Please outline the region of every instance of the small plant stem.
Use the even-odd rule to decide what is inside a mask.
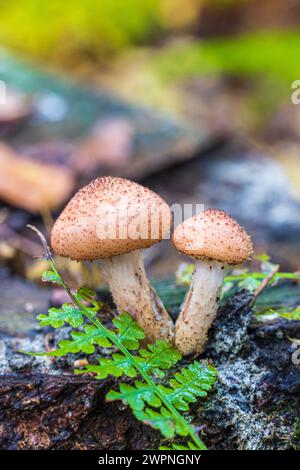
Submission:
[[[77,303],[77,302],[76,298],[75,298],[67,284],[58,271],[55,264],[52,256],[51,251],[44,236],[35,226],[28,224],[27,225],[28,229],[29,228],[37,234],[40,239],[44,249],[44,258],[48,261],[50,262],[51,267],[53,271],[57,276],[60,280],[61,285],[65,290],[68,294],[75,307]]]
[[[255,291],[250,305],[252,306],[255,302],[257,298],[269,284],[272,281],[279,270],[280,265],[275,265],[272,271],[266,276],[258,287]]]
[[[278,273],[276,272],[273,277],[274,282],[276,280],[284,279],[299,280],[300,278],[300,274],[298,273],[290,273],[282,272]],[[249,273],[245,273],[243,274],[226,276],[224,280],[226,282],[230,282],[241,281],[248,278],[249,277]],[[269,275],[270,274],[262,273],[251,273],[251,278],[253,279],[262,280],[266,279]]]

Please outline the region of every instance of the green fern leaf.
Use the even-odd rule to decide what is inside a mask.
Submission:
[[[187,444],[187,446],[180,444],[175,444],[177,443],[172,444],[172,447],[162,446],[159,447],[159,450],[198,450],[198,448],[196,445],[189,441]]]
[[[207,395],[207,393],[212,387],[216,379],[216,373],[215,369],[204,362],[201,363],[196,361],[175,374],[173,379],[169,381],[171,388],[166,387],[162,385],[158,385],[159,390],[165,395],[175,408],[181,411],[189,411],[189,404],[197,401],[197,397],[203,397]]]
[[[84,313],[83,309],[80,308],[71,303],[64,303],[59,309],[55,308],[50,308],[48,311],[48,315],[42,314],[37,317],[41,326],[51,326],[54,328],[60,328],[66,323],[70,324],[72,327],[77,328],[83,324]],[[84,307],[92,317],[95,317],[96,313],[100,310],[102,305],[94,299],[96,294],[92,291],[86,288],[80,288],[75,295],[75,299],[86,302],[90,305]],[[54,279],[57,274],[51,271],[47,271],[43,273],[43,279],[51,280],[51,282],[58,282]]]
[[[189,434],[186,426],[180,421],[176,419],[172,413],[164,407],[161,407],[159,411],[154,410],[150,408],[146,408],[144,411],[134,410],[134,414],[138,419],[156,429],[160,430],[161,434],[166,438],[173,438],[177,434],[181,436],[185,436]]]
[[[60,328],[66,323],[70,324],[72,327],[77,328],[83,324],[83,312],[72,304],[70,303],[64,303],[60,309],[54,308],[50,308],[48,311],[48,315],[42,314],[37,317],[40,322],[40,326],[46,326],[50,325],[54,328]]]
[[[145,333],[136,321],[135,322],[131,316],[128,313],[124,312],[117,317],[113,319],[113,323],[117,330],[116,335],[118,339],[126,348],[130,350],[134,350],[138,349],[139,345],[139,341],[145,338]]]
[[[48,356],[63,356],[69,353],[74,353],[83,352],[89,354],[93,354],[95,351],[95,344],[96,344],[102,347],[111,347],[112,345],[106,337],[106,332],[91,325],[85,325],[84,328],[84,332],[78,331],[72,331],[71,334],[72,340],[62,340],[58,343],[59,349],[45,354]]]
[[[161,401],[154,390],[149,385],[144,382],[136,380],[134,385],[126,384],[120,384],[119,388],[120,392],[114,391],[110,391],[105,398],[109,401],[116,400],[122,400],[124,404],[128,404],[134,410],[139,411],[144,409],[145,403],[147,403],[151,406],[155,407],[159,407],[162,405]]]
[[[159,430],[168,438],[172,437],[176,434],[184,436],[188,434],[187,427],[173,414],[163,406],[161,397],[163,396],[168,403],[178,410],[186,412],[189,408],[189,404],[196,401],[197,397],[202,397],[207,395],[207,391],[210,390],[216,379],[216,372],[214,368],[210,366],[205,362],[201,363],[195,362],[178,372],[169,382],[171,387],[160,385],[153,386],[141,381],[136,381],[134,385],[128,384],[121,384],[118,391],[110,391],[107,396],[107,400],[121,400],[132,408],[133,412],[137,418]],[[153,352],[162,351],[161,346],[168,344],[161,341],[156,349],[157,343],[147,346],[150,353],[146,358],[150,357]],[[146,404],[159,409],[155,410],[150,408],[144,409]],[[166,361],[165,366],[170,365]]]
[[[84,302],[85,306],[89,313],[94,315],[102,308],[103,304],[102,302],[97,302],[99,301],[95,300],[96,294],[95,292],[85,287],[80,287],[77,291],[75,295],[75,299],[80,302]]]
[[[188,445],[188,450],[196,450],[198,449],[196,445],[190,441],[186,444]]]
[[[53,271],[44,271],[42,274],[42,281],[45,282],[50,282],[58,285],[62,285],[61,279],[59,275]]]
[[[117,353],[113,354],[111,358],[99,358],[99,365],[88,365],[86,369],[77,371],[79,373],[91,372],[96,373],[96,378],[103,379],[111,375],[115,377],[119,377],[123,375],[130,377],[137,377],[137,371],[134,362],[138,363],[141,369],[146,372],[152,371],[159,376],[165,375],[161,369],[170,369],[181,357],[180,353],[169,345],[166,341],[160,340],[155,343],[148,345],[147,349],[140,350],[140,355],[133,356],[129,358],[122,354]],[[138,344],[137,336],[141,337],[141,332],[140,327],[136,328],[136,322],[133,320],[129,322],[131,319],[128,314],[122,314],[120,318],[114,319],[114,323],[119,325],[118,339],[123,334],[122,340],[134,347]],[[58,344],[62,350],[62,354],[68,352],[75,352],[75,348],[84,344],[88,349],[83,352],[90,350],[90,346],[82,334],[77,334],[73,341],[63,340]],[[48,355],[60,355],[60,351],[53,351]],[[87,339],[94,339],[94,332]],[[97,335],[95,331],[95,338],[97,339]],[[72,350],[67,351],[68,348],[72,348]],[[93,343],[99,344],[96,340]]]
[[[169,369],[181,359],[181,355],[178,350],[174,349],[167,341],[161,340],[157,340],[156,342],[147,346],[147,349],[143,349],[139,351],[140,357],[137,358],[143,370],[147,372],[151,370],[155,372],[160,376],[164,375],[161,369]]]
[[[114,377],[119,377],[123,375],[133,378],[137,376],[136,370],[131,360],[124,355],[118,353],[114,353],[111,358],[99,358],[99,365],[89,365],[83,370],[75,370],[75,372],[80,374],[88,372],[92,372],[96,374],[96,378],[101,380],[106,378],[110,375]]]

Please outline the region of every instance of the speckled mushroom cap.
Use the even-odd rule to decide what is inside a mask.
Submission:
[[[253,247],[251,239],[245,230],[233,219],[224,211],[214,209],[210,209],[198,215],[188,219],[178,226],[173,234],[172,241],[177,250],[195,259],[210,259],[232,265],[241,264],[251,257],[253,251]]]
[[[154,192],[134,182],[125,179],[112,177],[102,177],[94,180],[88,185],[79,190],[66,206],[54,224],[51,235],[51,244],[54,251],[59,255],[78,260],[94,260],[131,252],[137,249],[146,248],[160,241],[170,229],[171,215],[168,204]]]

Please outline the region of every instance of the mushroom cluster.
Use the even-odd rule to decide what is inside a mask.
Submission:
[[[160,241],[170,229],[171,219],[171,213],[168,204],[154,192],[138,184],[125,179],[113,177],[103,177],[95,180],[77,192],[67,205],[54,224],[51,235],[51,245],[57,254],[78,261],[91,260],[102,260],[103,273],[110,287],[115,304],[120,311],[125,310],[131,313],[144,330],[149,340],[162,339],[173,340],[173,323],[159,298],[148,280],[144,266],[142,250]]]
[[[77,192],[67,205],[54,224],[51,235],[51,245],[56,254],[80,261],[87,260],[101,260],[102,270],[109,286],[115,303],[119,311],[126,310],[132,315],[145,331],[148,340],[165,339],[175,344],[183,355],[204,352],[208,331],[216,315],[226,265],[241,264],[250,258],[253,250],[251,239],[243,228],[225,212],[218,210],[209,210],[187,220],[177,227],[172,236],[172,241],[177,250],[195,259],[196,265],[191,285],[175,325],[149,281],[145,271],[142,249],[147,248],[160,241],[170,233],[171,223],[171,212],[167,203],[151,190],[131,181],[113,177],[102,177],[95,180]]]

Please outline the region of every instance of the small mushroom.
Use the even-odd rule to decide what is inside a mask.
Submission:
[[[252,256],[253,248],[251,239],[243,228],[225,212],[218,210],[212,209],[188,219],[178,226],[174,232],[172,240],[174,245],[179,251],[196,260],[195,269],[189,291],[183,305],[175,326],[175,346],[185,355],[192,353],[202,353],[205,348],[209,329],[216,316],[226,265],[235,265],[243,263]]]
[[[150,190],[138,184],[122,178],[102,177],[95,180],[77,192],[60,215],[53,227],[51,235],[51,244],[56,254],[78,260],[103,260],[104,273],[111,290],[113,298],[118,310],[126,310],[134,317],[144,330],[149,340],[162,339],[173,339],[173,323],[159,298],[150,283],[145,272],[142,249],[159,242],[170,229],[171,217],[170,209],[166,202]]]

